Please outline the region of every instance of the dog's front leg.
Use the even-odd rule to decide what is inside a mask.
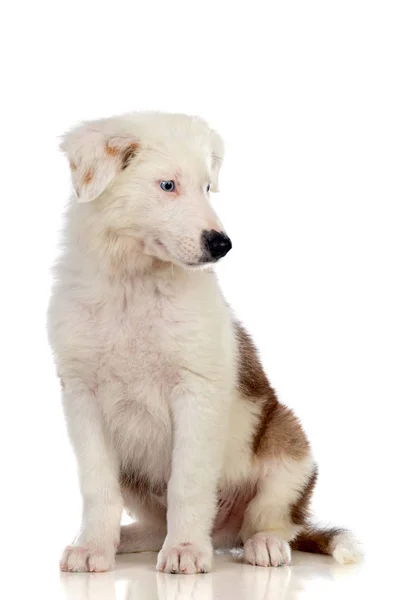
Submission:
[[[118,465],[114,450],[104,431],[103,420],[97,400],[89,390],[65,381],[63,401],[68,430],[77,461],[83,504],[83,510],[81,528],[74,542],[64,550],[60,565],[63,571],[89,571],[96,572],[108,570],[113,567],[115,552],[119,541],[120,523],[123,503],[118,478]]]
[[[216,509],[216,499],[218,480],[220,474],[227,426],[229,396],[212,383],[199,377],[191,380],[188,386],[173,399],[172,407],[174,430],[174,441],[171,476],[168,485],[167,536],[158,557],[157,570],[170,573],[197,573],[210,571],[213,552],[210,536]]]

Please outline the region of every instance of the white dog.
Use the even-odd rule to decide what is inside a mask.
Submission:
[[[309,524],[309,503],[318,474],[307,439],[296,417],[278,401],[264,373],[252,341],[225,302],[211,266],[231,249],[230,241],[209,202],[209,191],[216,191],[223,152],[222,138],[201,119],[176,114],[142,113],[86,123],[66,135],[62,147],[69,160],[76,197],[72,199],[67,216],[64,251],[56,267],[56,281],[49,311],[49,335],[62,385],[63,403],[71,441],[77,458],[83,502],[82,525],[75,542],[64,550],[60,569],[71,571],[105,571],[113,567],[115,552],[159,551],[157,569],[171,573],[197,573],[211,570],[213,547],[244,546],[244,559],[254,565],[275,566],[290,563],[291,548],[333,555],[340,562],[354,562],[360,554],[352,535],[342,530],[316,530]],[[137,520],[130,525],[120,528],[122,507]]]

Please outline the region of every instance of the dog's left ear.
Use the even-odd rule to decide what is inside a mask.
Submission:
[[[130,134],[120,133],[113,135],[110,131],[110,123],[106,121],[97,121],[99,122],[86,123],[67,133],[64,137],[60,147],[68,157],[73,184],[79,202],[89,202],[98,197],[118,174],[125,168],[139,149],[139,141]]]
[[[224,153],[224,146],[223,141],[221,137],[216,131],[212,130],[211,133],[212,158],[211,169],[211,192],[219,192],[218,185],[219,172],[223,161]]]

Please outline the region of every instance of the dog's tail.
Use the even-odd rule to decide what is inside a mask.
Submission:
[[[293,550],[314,553],[331,555],[338,562],[342,564],[352,563],[356,563],[360,561],[362,557],[362,553],[359,545],[352,533],[346,530],[338,528],[319,528],[311,526],[307,526],[295,539],[290,542],[290,545]]]

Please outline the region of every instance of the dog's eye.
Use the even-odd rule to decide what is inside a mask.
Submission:
[[[168,180],[164,181],[161,181],[160,184],[161,189],[167,192],[170,192],[174,191],[175,187],[175,184],[173,180]]]
[[[210,183],[209,183],[206,188],[207,194],[209,192],[211,187]]]

